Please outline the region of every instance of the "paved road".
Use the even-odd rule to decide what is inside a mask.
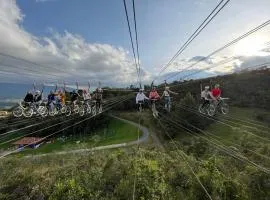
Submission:
[[[63,151],[51,153],[41,154],[25,156],[23,157],[41,157],[49,155],[61,155],[71,153],[79,153],[93,151],[101,150],[118,148],[123,147],[131,146],[133,145],[142,143],[147,141],[149,137],[149,131],[147,128],[136,123],[128,120],[117,117],[113,115],[111,115],[109,116],[114,118],[130,124],[137,127],[138,128],[143,132],[143,135],[137,140],[131,142],[125,143],[115,144],[103,146],[93,147],[94,148],[79,149],[67,151]]]

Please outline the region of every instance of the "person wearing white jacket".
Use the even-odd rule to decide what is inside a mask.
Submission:
[[[138,106],[137,106],[139,110],[139,102],[140,104],[141,102],[143,107],[144,100],[147,99],[148,101],[149,98],[145,96],[144,92],[143,94],[143,89],[141,89],[140,88],[139,93],[137,93],[136,99],[136,103]]]

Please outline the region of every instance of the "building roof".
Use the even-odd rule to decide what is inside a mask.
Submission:
[[[42,141],[43,139],[44,138],[34,137],[25,137],[21,139],[13,143],[13,144],[20,145],[22,144],[23,145],[36,144]]]

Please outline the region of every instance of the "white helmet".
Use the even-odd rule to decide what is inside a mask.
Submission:
[[[166,85],[165,90],[169,90],[169,87],[167,86]]]
[[[40,95],[42,93],[38,90],[36,90],[35,93],[36,95]]]
[[[139,89],[140,92],[144,92],[143,91],[142,87],[141,89]]]

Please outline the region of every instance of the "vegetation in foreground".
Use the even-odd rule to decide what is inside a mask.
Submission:
[[[8,158],[0,162],[0,199],[11,199],[15,200],[32,199],[61,199],[65,200],[72,199],[100,199],[107,200],[130,199],[133,194],[134,177],[136,181],[135,199],[166,199],[170,200],[183,199],[207,199],[207,196],[187,166],[186,159],[209,192],[213,199],[226,199],[230,200],[237,199],[241,200],[246,199],[266,199],[270,196],[269,184],[270,176],[257,170],[253,167],[245,166],[231,158],[221,155],[216,154],[204,160],[196,160],[191,156],[182,158],[179,151],[170,151],[166,154],[154,149],[149,150],[142,149],[129,152],[118,150],[107,152],[97,152],[90,154],[51,156],[40,158],[26,158],[22,159]]]

